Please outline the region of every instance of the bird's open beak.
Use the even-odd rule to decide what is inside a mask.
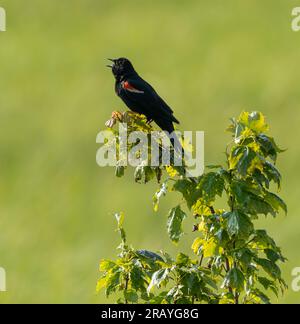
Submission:
[[[114,65],[116,61],[115,59],[107,59],[110,61],[114,63],[114,64],[112,65],[107,65],[108,68],[113,68],[113,65]]]

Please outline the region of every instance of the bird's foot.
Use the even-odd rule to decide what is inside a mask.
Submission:
[[[123,115],[122,113],[118,111],[114,111],[113,113],[112,111],[111,119],[108,120],[105,124],[106,127],[111,128],[119,121],[120,122],[124,121],[123,120]]]
[[[112,111],[112,115],[111,118],[116,119],[116,120],[121,122],[123,118],[123,114],[122,113],[118,111],[114,111],[113,113]]]

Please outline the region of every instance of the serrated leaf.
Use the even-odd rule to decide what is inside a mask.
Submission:
[[[258,258],[255,260],[257,264],[261,266],[265,271],[267,273],[274,279],[280,279],[281,277],[281,271],[279,267],[274,263],[269,260],[261,258]]]
[[[97,294],[98,293],[103,289],[106,287],[106,283],[107,281],[106,277],[103,277],[99,279],[97,283],[96,290]]]
[[[252,175],[253,179],[258,185],[267,188],[268,190],[270,186],[270,182],[269,179],[260,171],[262,170],[255,169]]]
[[[263,277],[259,277],[257,278],[259,283],[263,286],[265,290],[270,290],[268,289],[272,290],[276,297],[278,297],[279,294],[278,289],[276,286],[275,282],[267,279],[268,278]]]
[[[202,239],[199,237],[195,239],[192,245],[192,249],[194,253],[198,255],[201,253],[202,253],[204,258],[209,258],[213,256],[215,256],[219,254],[220,247],[218,243],[213,236],[210,239],[206,240]]]
[[[274,161],[276,161],[277,157],[277,153],[281,153],[285,151],[283,150],[281,150],[276,144],[273,138],[267,136],[263,134],[261,134],[257,136],[257,140],[261,147],[261,151],[262,151],[265,157],[269,157]]]
[[[253,131],[257,133],[263,133],[269,130],[269,126],[266,123],[265,117],[262,113],[255,111],[250,113],[248,112],[243,112],[240,116],[238,120],[238,122],[245,126],[249,128]]]
[[[256,230],[253,238],[252,239],[252,240],[256,245],[258,248],[263,249],[271,248],[273,249],[277,249],[277,247],[275,241],[269,236],[265,230]]]
[[[107,278],[106,283],[106,294],[107,298],[112,292],[114,292],[120,283],[120,281],[121,271],[119,267],[115,267],[117,268],[112,269],[108,275],[105,277]]]
[[[270,182],[272,181],[277,184],[279,190],[281,186],[281,175],[280,173],[275,166],[271,163],[270,162],[266,161],[265,166],[264,164],[263,172],[266,176]]]
[[[223,216],[227,219],[227,230],[230,236],[235,236],[238,238],[243,239],[247,239],[252,232],[254,227],[253,228],[253,224],[248,216],[238,211],[235,211],[227,213]]]
[[[176,260],[176,264],[180,266],[188,266],[189,262],[190,264],[190,260],[189,256],[185,255],[187,254],[179,253],[177,256]]]
[[[238,204],[240,208],[251,215],[255,215],[262,214],[266,216],[269,214],[276,216],[276,212],[268,202],[262,197],[259,195],[263,195],[263,191],[261,189],[254,187],[250,184],[245,181],[233,181],[231,185],[231,189]]]
[[[188,207],[190,210],[192,206],[197,200],[200,196],[200,191],[196,189],[196,184],[187,179],[178,179],[173,186],[173,190],[181,193],[186,201]]]
[[[226,288],[230,287],[235,290],[239,292],[243,291],[244,287],[245,279],[244,274],[237,268],[232,268],[226,275],[222,285],[222,288]]]
[[[247,175],[250,168],[253,168],[254,162],[257,162],[256,158],[258,158],[256,154],[253,150],[246,146],[236,148],[233,152],[233,154],[229,159],[230,165],[230,169],[237,169],[238,172],[244,177]]]
[[[264,252],[269,260],[274,263],[275,263],[279,260],[283,262],[287,261],[286,260],[281,254],[281,253],[278,248],[276,251],[272,249],[265,249]]]
[[[170,210],[168,217],[167,226],[167,230],[170,238],[173,242],[177,243],[182,235],[183,235],[182,224],[183,220],[186,218],[186,214],[181,210],[180,206],[178,206]]]
[[[228,234],[227,231],[221,228],[221,229],[217,231],[215,235],[218,240],[218,244],[222,246],[224,246],[228,243],[229,239],[230,239]]]
[[[129,302],[133,303],[137,303],[138,301],[138,294],[133,290],[125,290],[124,292],[124,296],[125,300],[127,300]]]
[[[134,266],[131,271],[130,274],[130,279],[132,288],[136,290],[140,290],[144,291],[146,290],[145,286],[146,282],[144,274],[144,272],[140,267],[136,266]]]
[[[200,182],[197,187],[197,188],[202,194],[203,199],[205,199],[208,203],[213,202],[216,198],[217,195],[221,197],[224,189],[224,184],[225,186],[224,180],[220,175],[219,173],[211,172],[210,173],[204,174],[201,178]]]
[[[203,247],[203,254],[204,258],[209,258],[213,256],[215,256],[219,254],[219,246],[214,237],[213,237],[208,240],[209,241],[204,241],[203,244],[202,249]]]
[[[210,216],[212,213],[211,208],[208,206],[207,206],[206,202],[201,199],[198,199],[196,203],[192,206],[192,210],[194,215]]]
[[[166,269],[161,269],[155,272],[152,276],[151,281],[147,289],[148,295],[151,291],[155,286],[160,287],[164,280],[166,280],[170,271],[168,268]]]
[[[270,300],[264,293],[257,289],[256,288],[253,292],[252,290],[252,294],[253,294],[259,298],[261,303],[266,304],[270,304]]]
[[[103,271],[104,272],[109,270],[113,268],[116,264],[116,263],[110,260],[104,260],[104,259],[100,261],[99,270],[99,271]]]
[[[265,200],[278,212],[279,212],[281,208],[285,213],[286,215],[287,213],[287,206],[285,202],[278,196],[275,194],[268,192],[267,192],[265,196]]]
[[[238,259],[240,264],[241,264],[242,269],[246,274],[250,267],[253,256],[253,254],[251,251],[251,250],[244,248],[246,249],[240,249],[242,250],[238,251],[237,256]]]
[[[155,262],[157,261],[161,261],[164,262],[163,258],[159,255],[158,254],[151,251],[145,250],[137,250],[136,252],[139,256],[150,259]]]
[[[202,239],[199,237],[197,237],[194,241],[191,247],[193,251],[196,255],[199,255],[200,249],[202,247],[203,243],[203,239]]]

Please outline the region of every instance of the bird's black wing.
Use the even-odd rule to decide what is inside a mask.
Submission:
[[[161,119],[172,122],[178,123],[177,119],[173,115],[173,111],[148,83],[141,78],[137,79],[132,79],[127,80],[122,84],[121,97],[123,96],[125,100],[130,102],[137,107],[133,107],[132,106],[133,110],[140,111],[148,117],[154,120]]]

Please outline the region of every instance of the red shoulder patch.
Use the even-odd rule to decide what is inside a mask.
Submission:
[[[141,91],[132,86],[128,81],[126,81],[122,83],[122,86],[125,90],[136,93],[144,93],[144,91]]]

